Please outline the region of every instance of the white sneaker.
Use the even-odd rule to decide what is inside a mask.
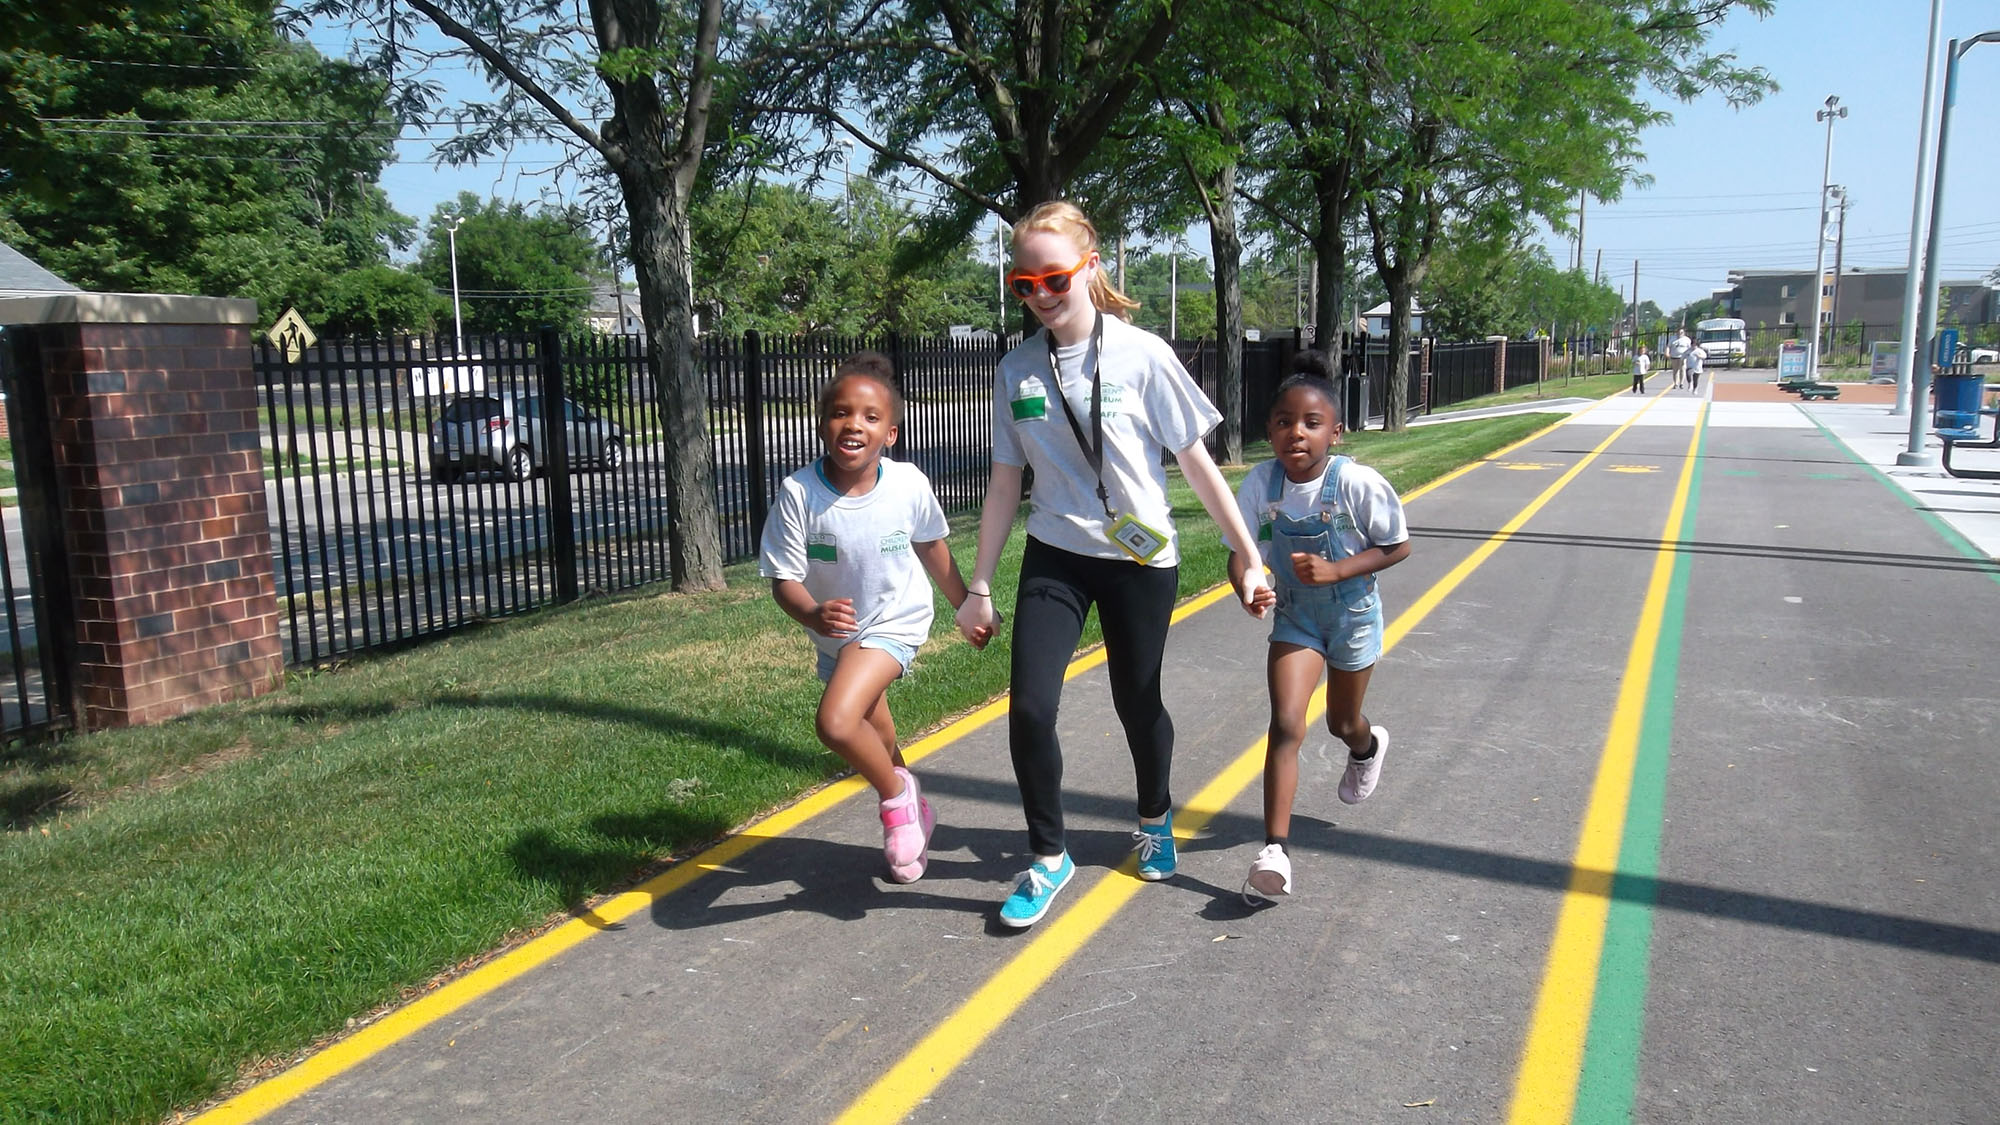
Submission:
[[[1346,769],[1337,789],[1340,800],[1348,804],[1356,804],[1371,796],[1378,784],[1383,761],[1389,742],[1389,735],[1384,727],[1371,726],[1371,737],[1376,751],[1366,760],[1357,760],[1350,755]]]
[[[1274,901],[1291,893],[1291,865],[1282,845],[1272,842],[1264,846],[1253,861],[1242,892],[1245,902],[1254,905],[1258,898]]]

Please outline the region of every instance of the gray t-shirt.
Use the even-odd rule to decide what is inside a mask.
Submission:
[[[1162,452],[1179,453],[1203,438],[1222,419],[1164,340],[1108,314],[1104,317],[1103,354],[1100,371],[1103,439],[1103,478],[1113,513],[1129,514],[1167,539],[1148,565],[1159,567],[1178,565],[1177,540],[1170,514]],[[1097,475],[1091,468],[1060,405],[1050,397],[1050,363],[1043,330],[1006,353],[995,377],[993,438],[995,463],[1033,467],[1035,475],[1027,532],[1048,545],[1083,556],[1127,560],[1131,557],[1108,538],[1112,522],[1096,494]],[[1087,440],[1091,432],[1091,370],[1099,365],[1088,341],[1057,351],[1061,390]]]
[[[816,601],[851,597],[858,628],[852,637],[835,638],[808,631],[819,651],[835,655],[846,644],[868,637],[885,637],[916,649],[928,638],[934,615],[933,589],[913,546],[947,538],[948,524],[927,478],[915,465],[882,459],[880,479],[872,490],[861,496],[839,496],[822,477],[817,460],[784,479],[763,530],[759,571],[765,578],[801,581]]]

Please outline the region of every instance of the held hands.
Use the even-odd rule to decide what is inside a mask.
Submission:
[[[1290,557],[1294,573],[1301,582],[1310,585],[1327,585],[1343,580],[1335,562],[1317,554],[1293,552]]]
[[[1245,611],[1257,619],[1264,619],[1276,603],[1276,595],[1269,583],[1267,575],[1260,560],[1245,568],[1238,588]]]
[[[961,633],[975,648],[983,649],[993,637],[999,624],[999,616],[989,595],[968,594],[955,612],[955,622]]]
[[[819,603],[809,613],[809,627],[822,635],[833,638],[843,638],[853,635],[859,624],[853,610],[852,598],[835,598]]]

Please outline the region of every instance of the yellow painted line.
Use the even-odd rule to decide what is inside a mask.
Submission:
[[[1521,1063],[1509,1117],[1511,1125],[1541,1125],[1571,1120],[1597,979],[1646,700],[1675,562],[1674,545],[1679,538],[1695,467],[1695,454],[1709,406],[1704,402],[1697,416],[1685,462],[1661,537],[1585,816]]]
[[[1060,913],[1038,927],[1037,936],[837,1117],[835,1125],[870,1125],[903,1120],[1072,957],[1102,929],[1144,884],[1136,878],[1135,861],[1129,860],[1114,873],[1103,875]],[[1384,632],[1384,653],[1388,652],[1506,540],[1652,407],[1650,403],[1612,433],[1391,623]],[[1261,736],[1176,813],[1175,838],[1192,838],[1262,773],[1266,739]],[[1323,694],[1315,692],[1305,722],[1316,723],[1324,708]],[[1407,503],[1463,473],[1453,473],[1411,494]],[[1517,444],[1524,444],[1549,431],[1547,427]]]
[[[859,776],[849,776],[779,810],[634,889],[599,904],[582,917],[563,924],[488,963],[391,1012],[378,1021],[310,1055],[296,1065],[220,1103],[191,1120],[202,1125],[231,1125],[253,1121],[551,960],[595,934],[612,927],[709,872],[726,866],[768,839],[780,837],[859,792],[866,784]],[[1004,695],[903,749],[906,761],[917,761],[1005,715],[1009,701]],[[1226,582],[1188,600],[1174,611],[1171,621],[1176,623],[1234,593]],[[1065,675],[1066,680],[1098,666],[1106,659],[1101,645],[1073,659]],[[1406,502],[1456,479],[1481,464],[1475,461],[1411,493]],[[1503,456],[1571,419],[1544,428],[1488,457]]]

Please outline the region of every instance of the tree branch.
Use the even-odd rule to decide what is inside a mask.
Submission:
[[[430,0],[407,0],[412,7],[423,14],[448,36],[464,44],[520,90],[539,104],[587,145],[596,151],[614,168],[622,166],[626,155],[622,148],[608,143],[596,131],[573,115],[564,105],[512,62],[508,57],[469,28],[460,23]]]

